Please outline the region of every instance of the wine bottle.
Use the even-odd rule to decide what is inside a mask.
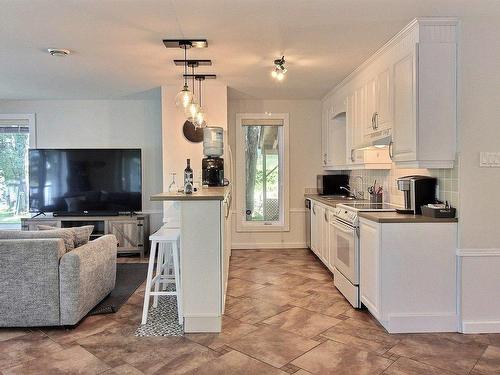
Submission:
[[[184,171],[184,193],[187,194],[192,194],[193,192],[193,171],[191,168],[190,163],[190,159],[187,159],[187,166]]]

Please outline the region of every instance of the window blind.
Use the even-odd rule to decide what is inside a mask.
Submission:
[[[20,119],[18,120],[4,119],[0,119],[0,133],[29,133],[30,130],[28,120],[24,120]]]
[[[272,119],[242,119],[241,125],[244,126],[283,126],[284,124],[283,119],[274,119],[270,118]]]

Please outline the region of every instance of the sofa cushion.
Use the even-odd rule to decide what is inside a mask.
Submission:
[[[74,244],[75,248],[82,246],[89,242],[90,236],[94,229],[94,225],[86,225],[86,226],[67,228],[64,229],[70,229],[73,231],[74,239]],[[36,227],[40,230],[56,230],[59,228],[55,227],[46,225],[39,225]]]
[[[27,231],[5,230],[0,230],[0,239],[31,239],[54,238],[59,238],[63,239],[66,250],[66,252],[73,250],[75,248],[74,233],[70,228],[64,229],[56,228],[58,229],[43,231]]]

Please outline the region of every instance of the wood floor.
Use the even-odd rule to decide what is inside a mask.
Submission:
[[[353,310],[333,286],[331,275],[308,250],[271,250],[249,251],[239,250],[232,253],[226,310],[222,334],[190,334],[183,337],[157,338],[139,338],[132,335],[140,322],[144,289],[140,288],[116,314],[96,316],[85,319],[77,328],[70,330],[56,328],[23,330],[0,329],[0,373],[5,374],[226,374],[329,374],[500,374],[500,334],[471,335],[451,334],[408,334],[390,335],[365,311]]]

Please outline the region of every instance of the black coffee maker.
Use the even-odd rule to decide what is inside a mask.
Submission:
[[[397,188],[404,193],[404,197],[405,209],[397,209],[396,211],[400,213],[405,213],[417,215],[421,215],[421,206],[436,202],[436,191],[437,179],[432,177],[426,176],[413,175],[397,178]]]
[[[224,159],[220,157],[207,157],[202,159],[202,185],[212,187],[217,187],[224,186]]]

